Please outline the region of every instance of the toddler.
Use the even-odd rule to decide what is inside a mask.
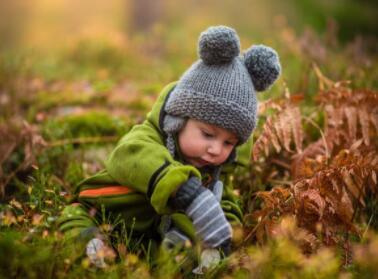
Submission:
[[[253,46],[241,55],[239,38],[233,29],[225,26],[208,27],[200,36],[198,46],[199,59],[183,74],[179,81],[168,85],[162,91],[147,118],[142,124],[136,126],[120,140],[105,164],[106,168],[102,171],[79,184],[75,194],[75,202],[65,208],[59,220],[60,229],[69,237],[74,238],[86,236],[88,241],[87,253],[93,263],[100,267],[105,264],[92,250],[100,249],[104,244],[96,229],[104,212],[114,226],[121,221],[132,235],[155,240],[167,248],[176,247],[188,241],[200,241],[202,247],[221,250],[225,254],[229,253],[232,234],[231,224],[242,223],[242,215],[237,199],[233,194],[231,174],[237,166],[248,164],[251,146],[250,136],[256,125],[258,104],[255,91],[264,91],[278,78],[281,69],[277,53],[271,48],[261,45]]]

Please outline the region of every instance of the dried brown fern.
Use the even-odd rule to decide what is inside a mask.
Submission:
[[[0,137],[3,141],[0,147],[0,198],[4,196],[5,192],[5,188],[12,178],[16,176],[18,172],[23,171],[35,165],[36,161],[36,156],[46,145],[46,143],[35,126],[28,124],[25,120],[21,123],[17,122],[9,121],[9,123],[0,126]],[[18,148],[23,151],[23,159],[17,166],[11,169],[6,173],[3,168],[11,156]]]
[[[344,242],[344,233],[351,233],[359,235],[359,231],[353,223],[356,209],[365,206],[364,199],[367,193],[378,195],[377,183],[378,163],[378,155],[372,150],[360,151],[357,143],[352,150],[342,150],[338,155],[334,157],[329,167],[316,172],[311,178],[304,178],[299,180],[290,188],[276,187],[270,191],[257,192],[256,197],[261,199],[263,203],[261,209],[257,210],[246,217],[254,220],[258,224],[249,233],[248,239],[253,235],[260,242],[274,235],[275,227],[280,221],[282,216],[289,215],[295,216],[298,227],[304,230],[307,234],[312,235],[309,239],[316,237],[326,245],[333,245]],[[319,247],[313,242],[307,242],[305,251],[309,252],[308,247]]]
[[[297,180],[306,177],[310,177],[320,170],[330,167],[337,167],[338,164],[347,165],[343,160],[333,160],[332,166],[329,165],[330,158],[335,156],[340,159],[341,154],[348,152],[353,152],[354,156],[352,161],[362,163],[356,152],[368,146],[376,154],[378,134],[378,93],[370,90],[353,90],[345,86],[345,82],[336,83],[331,81],[323,76],[319,69],[315,65],[314,69],[319,78],[321,90],[317,98],[320,106],[324,111],[324,118],[325,120],[323,137],[317,141],[308,145],[301,154],[297,154],[293,157],[292,168],[293,180]],[[375,161],[370,161],[373,165]],[[325,86],[329,87],[325,90]],[[343,149],[344,153],[340,153]],[[365,154],[360,156],[367,156]]]
[[[269,117],[264,125],[260,136],[256,141],[253,151],[254,160],[264,155],[273,163],[279,155],[284,158],[291,164],[291,176],[292,186],[288,188],[274,188],[269,192],[260,192],[255,196],[263,201],[261,208],[247,216],[257,222],[255,228],[249,232],[248,238],[255,236],[258,241],[263,241],[267,237],[272,236],[276,225],[280,223],[280,216],[287,215],[294,215],[299,228],[304,230],[307,235],[312,235],[308,239],[315,238],[327,245],[346,243],[345,247],[349,247],[347,236],[350,232],[357,235],[360,233],[354,223],[359,208],[364,208],[366,197],[378,197],[377,175],[378,171],[378,96],[377,92],[366,90],[353,90],[345,86],[346,83],[335,83],[321,75],[319,69],[315,67],[320,80],[320,89],[318,99],[320,107],[319,113],[324,112],[324,128],[320,127],[312,118],[301,116],[299,108],[288,99],[268,103],[267,107],[273,108],[277,113]],[[306,147],[302,148],[302,142],[310,139],[304,139],[301,120],[306,121],[318,129],[322,137],[314,142],[308,142]],[[292,197],[291,207],[285,207],[287,200],[282,193]],[[270,152],[273,148],[277,153]]]
[[[344,242],[344,234],[349,232],[358,235],[359,231],[353,223],[355,215],[357,209],[365,206],[364,199],[367,194],[378,196],[377,182],[378,162],[378,155],[376,150],[358,150],[359,144],[357,143],[349,150],[341,150],[338,155],[333,158],[329,168],[318,171],[310,178],[305,178],[297,182],[293,187],[296,209],[295,215],[299,226],[305,228],[315,234],[321,235],[325,245],[332,245]]]
[[[256,239],[262,244],[266,238],[272,236],[275,225],[277,224],[281,216],[286,214],[290,214],[294,211],[293,200],[293,196],[290,189],[281,187],[276,187],[270,191],[262,191],[258,192],[256,198],[261,199],[263,204],[261,209],[257,210],[252,213],[245,216],[245,219],[250,221],[256,223],[256,225],[253,230],[249,231],[247,237],[244,239],[247,240],[253,236],[256,236]]]
[[[288,101],[281,105],[278,103],[272,103],[271,106],[277,113],[268,117],[263,127],[261,134],[255,143],[253,149],[253,157],[255,161],[260,157],[263,152],[266,157],[270,155],[270,149],[274,148],[277,153],[281,152],[281,150],[285,150],[292,154],[296,152],[301,153],[302,152],[303,134],[303,130],[301,122],[301,115],[299,107]],[[291,149],[292,142],[295,147],[295,151]]]
[[[377,139],[378,129],[378,96],[377,92],[366,90],[352,90],[348,88],[342,87],[340,88],[333,88],[329,90],[320,92],[318,99],[326,114],[325,133],[327,135],[328,144],[333,143],[337,145],[349,146],[359,139],[362,138],[365,145],[368,146],[372,143],[373,138]]]

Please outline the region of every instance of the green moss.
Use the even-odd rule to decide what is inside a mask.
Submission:
[[[83,172],[83,168],[81,163],[75,160],[73,161],[71,161],[66,169],[64,179],[66,181],[71,185],[77,185],[83,178],[84,177]]]
[[[53,119],[47,122],[44,127],[44,134],[48,137],[54,139],[62,139],[99,136],[120,136],[127,132],[131,128],[130,122],[128,119],[117,117],[105,112],[99,111],[90,111],[83,113],[64,116]]]

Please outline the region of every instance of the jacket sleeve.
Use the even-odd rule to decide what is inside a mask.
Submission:
[[[174,160],[165,146],[163,139],[156,127],[147,119],[143,124],[134,126],[132,130],[122,138],[106,162],[105,165],[108,172],[112,178],[120,184],[133,188],[135,190],[146,194],[157,213],[164,214],[171,212],[167,204],[169,198],[176,188],[187,180],[191,176],[196,176],[202,179],[199,171],[193,166],[183,164]]]

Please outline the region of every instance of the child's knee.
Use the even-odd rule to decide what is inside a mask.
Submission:
[[[75,239],[78,237],[82,237],[84,232],[94,232],[96,227],[96,223],[94,219],[83,205],[79,203],[75,203],[69,205],[64,208],[60,216],[57,221],[59,231],[63,233],[65,239]],[[89,235],[89,233],[86,234]]]

